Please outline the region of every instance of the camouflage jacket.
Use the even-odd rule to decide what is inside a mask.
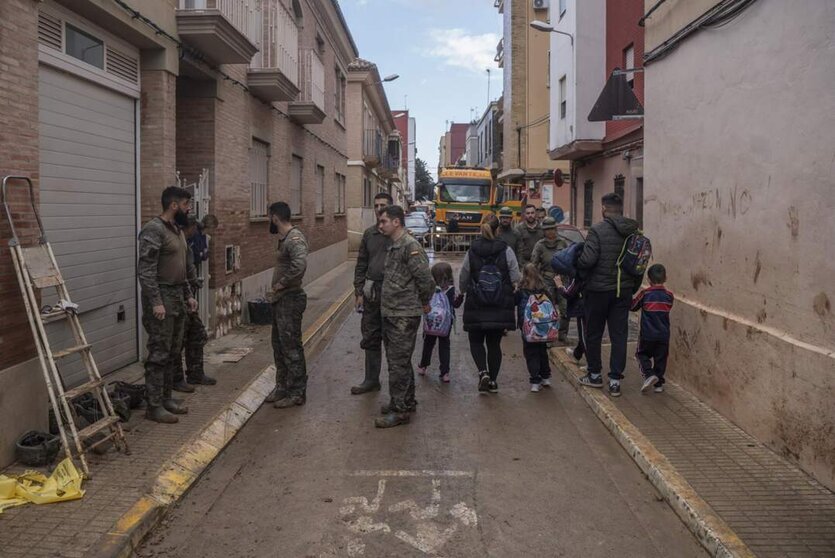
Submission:
[[[549,286],[553,283],[553,279],[555,274],[551,265],[551,261],[555,253],[565,248],[570,244],[564,239],[559,237],[552,241],[545,238],[538,241],[534,247],[531,257],[531,261],[537,268]]]
[[[382,281],[384,276],[386,254],[391,240],[381,233],[376,224],[367,229],[363,234],[357,258],[354,276],[354,288],[357,295],[362,294],[366,280]]]
[[[197,283],[197,273],[184,234],[176,225],[168,223],[158,216],[144,225],[139,235],[139,250],[138,275],[142,296],[155,306],[164,304],[159,287],[182,287],[185,299],[192,297],[190,283]]]
[[[496,232],[496,238],[503,240],[518,258],[518,249],[519,237],[516,231],[512,225],[506,229],[500,225]]]
[[[435,283],[431,275],[428,259],[424,250],[416,239],[404,231],[403,235],[388,247],[385,263],[385,272],[382,289],[381,304],[381,312],[384,317],[414,317],[423,315],[423,307],[429,304],[435,289]]]
[[[301,290],[303,278],[307,268],[308,244],[304,235],[298,228],[292,227],[284,237],[279,239],[276,250],[276,263],[274,269],[272,281],[272,292],[269,298],[273,302],[277,302],[285,294]]]
[[[537,242],[545,236],[541,228],[538,224],[534,229],[530,229],[524,221],[516,229],[516,233],[519,239],[518,244],[518,248],[516,252],[518,262],[520,269],[527,263],[531,261],[533,249]]]

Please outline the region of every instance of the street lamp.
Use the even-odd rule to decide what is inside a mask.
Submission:
[[[550,24],[540,20],[535,20],[530,23],[530,27],[536,30],[544,32],[550,32],[567,36],[571,39],[571,45],[573,46],[574,42],[574,38],[572,34],[566,32],[560,31],[556,29]]]
[[[388,82],[391,82],[398,79],[400,76],[397,74],[390,74],[381,80],[374,83],[377,84]]]

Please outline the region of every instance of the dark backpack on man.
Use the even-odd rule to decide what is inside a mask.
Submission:
[[[503,297],[502,273],[497,264],[497,255],[487,258],[483,258],[483,264],[474,280],[473,291],[480,306],[493,307],[497,307],[501,305]]]
[[[640,230],[628,236],[625,240],[620,254],[617,260],[618,278],[618,286],[617,291],[619,297],[620,293],[621,274],[624,272],[634,277],[642,277],[646,270],[652,258],[652,247],[649,238],[643,235],[643,231]]]

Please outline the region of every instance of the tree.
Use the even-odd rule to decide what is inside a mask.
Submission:
[[[425,161],[419,158],[416,158],[415,167],[415,196],[416,200],[432,200],[434,197],[434,188],[435,182],[429,172]]]

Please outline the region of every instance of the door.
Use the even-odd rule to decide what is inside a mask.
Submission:
[[[136,112],[134,99],[88,80],[42,64],[39,70],[40,159],[40,208],[45,228],[73,301],[80,306],[81,321],[101,373],[111,372],[137,360],[136,242]],[[69,387],[87,380],[79,357],[60,363],[62,376]],[[49,325],[50,340],[54,347],[72,345],[68,325],[62,321]],[[53,302],[46,297],[44,303]]]

